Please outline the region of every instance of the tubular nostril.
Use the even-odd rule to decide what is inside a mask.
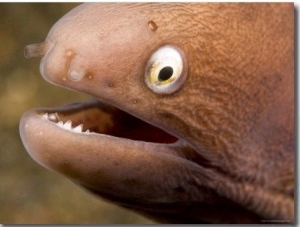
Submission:
[[[39,57],[40,57],[44,56],[47,50],[49,45],[45,42],[37,44],[31,44],[26,46],[24,50],[24,54],[26,58]]]

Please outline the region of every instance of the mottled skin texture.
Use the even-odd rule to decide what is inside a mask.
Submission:
[[[41,72],[44,78],[55,84],[90,94],[166,131],[179,139],[175,144],[155,144],[98,135],[88,136],[67,132],[47,122],[48,138],[38,139],[37,132],[47,125],[33,117],[33,112],[25,114],[20,125],[22,139],[29,153],[42,165],[66,175],[95,194],[163,222],[195,223],[200,222],[223,223],[258,223],[267,219],[294,221],[294,4],[199,4],[116,4],[81,5],[62,18],[51,30],[44,44],[37,48],[29,47],[25,52],[30,56],[44,55],[41,64]],[[145,66],[152,53],[164,44],[172,44],[185,53],[188,77],[184,85],[175,93],[164,95],[155,93],[146,86],[144,80]],[[68,75],[69,70],[81,71],[84,76],[78,81],[72,81]],[[60,139],[60,144],[53,144],[56,135]],[[75,167],[69,167],[73,161]]]

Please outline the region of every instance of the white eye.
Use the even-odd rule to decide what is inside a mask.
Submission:
[[[161,94],[170,94],[178,90],[183,84],[185,80],[187,75],[186,70],[184,70],[184,62],[182,54],[178,49],[172,46],[163,46],[153,53],[148,62],[146,67],[145,74],[145,80],[148,87],[155,92]]]

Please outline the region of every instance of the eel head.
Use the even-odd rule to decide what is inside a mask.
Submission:
[[[173,4],[83,4],[65,15],[50,31],[44,43],[26,46],[25,57],[42,57],[40,68],[42,76],[51,83],[88,94],[96,98],[82,103],[75,103],[52,109],[35,109],[24,114],[20,123],[21,138],[27,150],[34,160],[46,168],[59,172],[98,196],[163,222],[192,223],[206,222],[217,223],[260,222],[261,217],[272,217],[278,215],[289,218],[291,200],[278,192],[278,201],[285,201],[288,208],[287,215],[281,210],[272,211],[272,197],[265,193],[262,186],[256,190],[252,183],[245,179],[255,175],[249,168],[257,165],[257,155],[252,154],[249,164],[244,157],[248,150],[242,149],[242,144],[252,149],[253,134],[256,129],[245,123],[247,117],[255,113],[257,105],[251,102],[247,108],[233,109],[234,105],[241,105],[250,96],[249,89],[245,87],[248,94],[229,85],[233,78],[216,76],[222,67],[214,67],[213,60],[222,65],[221,54],[213,49],[219,33],[212,33],[213,25],[218,27],[218,23],[208,22],[216,17],[208,11],[218,11],[217,5]],[[267,206],[260,206],[260,202],[254,199],[256,192],[260,199]],[[193,20],[200,28],[200,35],[194,27]],[[236,80],[242,86],[250,83]],[[241,98],[240,102],[234,102],[236,97]],[[157,9],[163,9],[163,13],[158,13]],[[209,71],[215,73],[209,77]]]

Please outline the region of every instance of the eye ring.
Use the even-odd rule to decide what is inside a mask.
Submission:
[[[150,89],[156,93],[161,94],[169,94],[173,93],[178,90],[184,83],[186,79],[187,75],[185,68],[186,63],[185,62],[185,57],[182,51],[180,51],[177,47],[169,45],[161,47],[154,52],[151,56],[146,66],[145,73],[145,81],[147,85]]]

